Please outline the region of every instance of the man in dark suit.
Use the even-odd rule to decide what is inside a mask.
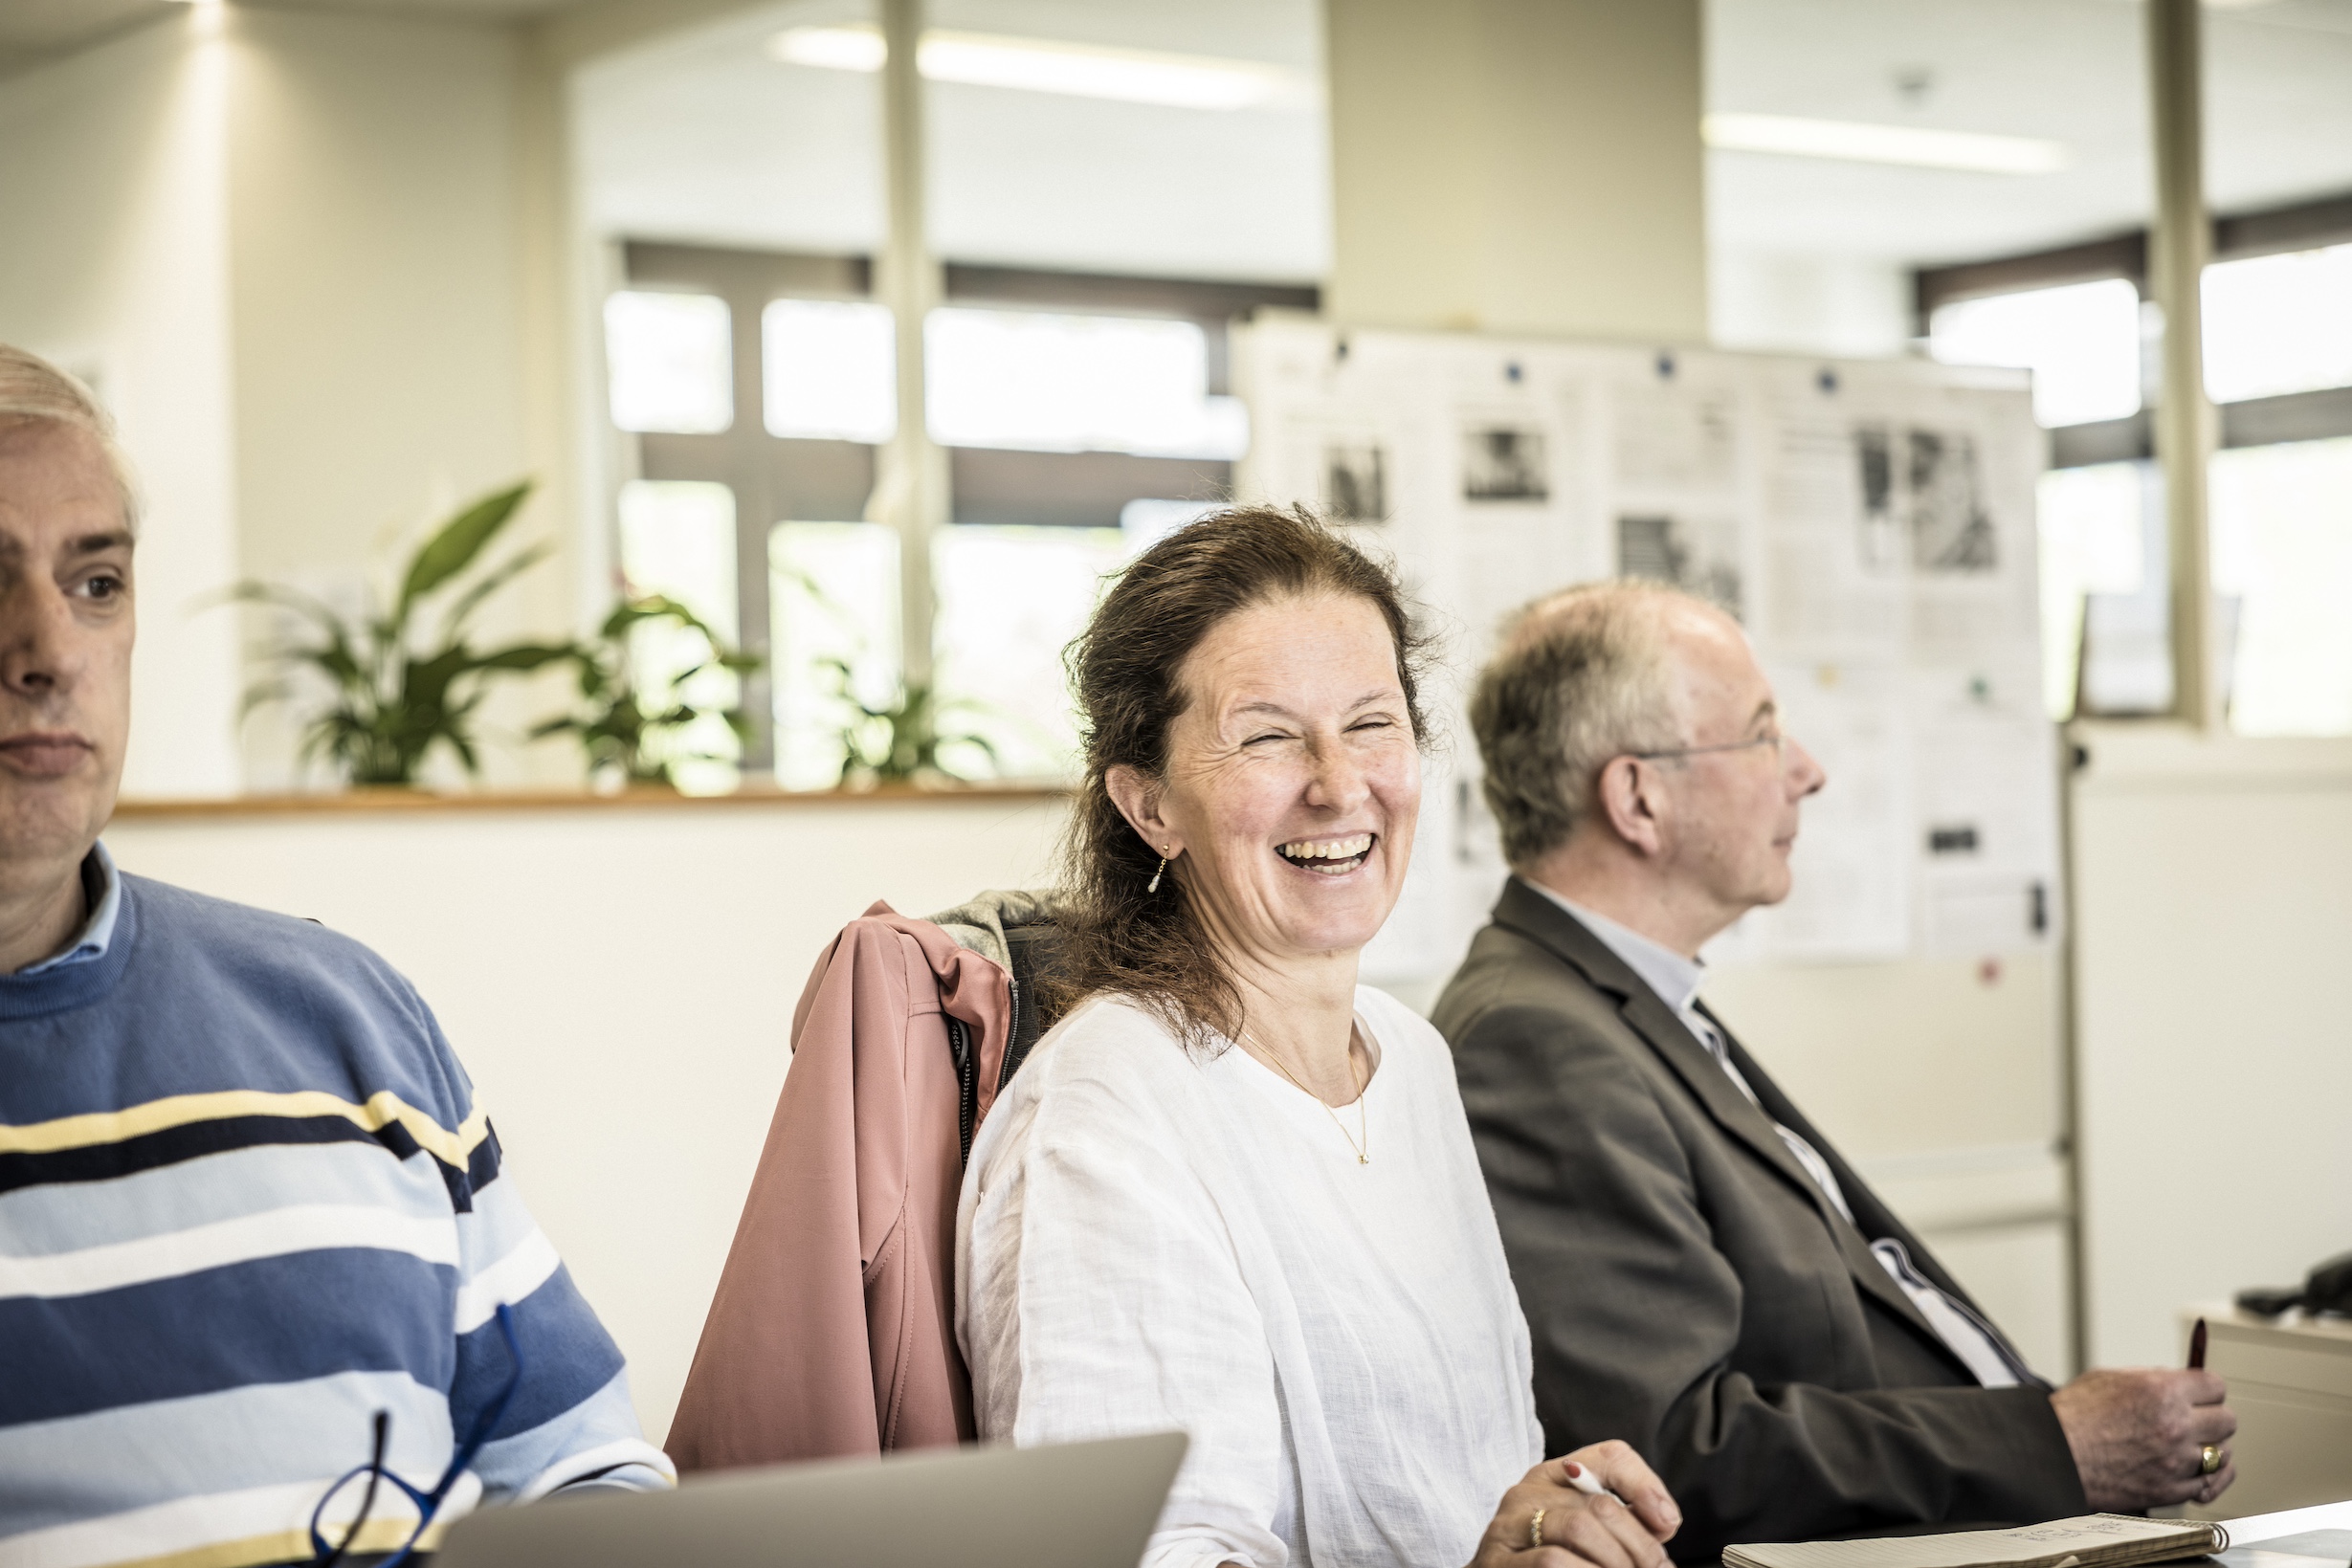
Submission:
[[[1537,1401],[1551,1452],[1620,1437],[1650,1460],[1685,1511],[1675,1557],[1709,1560],[1728,1542],[1785,1540],[1955,1522],[2016,1522],[2214,1498],[2232,1479],[2226,1445],[2235,1426],[2220,1379],[2200,1371],[2097,1371],[2052,1390],[1697,997],[1700,947],[1750,909],[1785,898],[1802,802],[1826,783],[1811,756],[1781,732],[1771,690],[1736,624],[1705,603],[1651,585],[1613,583],[1573,588],[1522,611],[1478,683],[1471,713],[1512,878],[1432,1016],[1454,1049],[1463,1095],[1533,1338]]]

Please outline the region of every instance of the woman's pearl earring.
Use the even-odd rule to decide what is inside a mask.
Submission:
[[[1146,894],[1156,894],[1169,861],[1168,850],[1170,846],[1163,845],[1161,849],[1161,857],[1159,867],[1147,885]]]

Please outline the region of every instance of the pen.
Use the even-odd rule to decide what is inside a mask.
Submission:
[[[2186,1367],[2190,1370],[2201,1370],[2205,1368],[2208,1334],[2207,1320],[2202,1317],[2196,1320],[2190,1338]]]
[[[1565,1461],[1564,1465],[1564,1471],[1572,1489],[1588,1495],[1607,1495],[1623,1505],[1625,1500],[1604,1485],[1595,1475],[1574,1461]]]

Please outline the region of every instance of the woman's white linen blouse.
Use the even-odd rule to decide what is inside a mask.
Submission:
[[[1358,1108],[1328,1109],[1238,1048],[1199,1058],[1131,1001],[1093,998],[1048,1034],[992,1109],[972,1149],[958,1211],[958,1319],[983,1437],[1027,1445],[1183,1427],[1193,1443],[1144,1559],[1146,1568],[1202,1568],[1221,1562],[1436,1568],[1469,1561],[1501,1494],[1542,1457],[1528,1340],[1442,1038],[1385,992],[1359,987],[1356,1013],[1378,1065],[1363,1100],[1369,1163],[1350,1144]]]

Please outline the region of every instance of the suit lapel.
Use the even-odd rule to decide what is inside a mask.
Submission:
[[[1915,1268],[1942,1292],[1973,1313],[1985,1329],[1993,1334],[2020,1368],[2028,1365],[2016,1347],[1912,1231],[1822,1137],[1719,1018],[1701,1004],[1701,1011],[1721,1029],[1734,1062],[1756,1091],[1769,1116],[1807,1138],[1830,1164],[1864,1235],[1897,1240],[1903,1246]],[[1850,1270],[1884,1303],[1900,1306],[1905,1315],[1941,1350],[1948,1350],[1865,1246],[1859,1248],[1860,1259],[1849,1256]],[[1856,1226],[1840,1226],[1846,1237],[1853,1235]],[[1841,1250],[1855,1251],[1841,1236]]]
[[[1709,1009],[1705,1015],[1721,1030],[1735,1065],[1757,1093],[1764,1115],[1805,1137],[1830,1165],[1855,1218],[1852,1225],[1837,1215],[1830,1226],[1850,1272],[1860,1287],[1921,1334],[1936,1348],[1948,1354],[1948,1347],[1870,1249],[1870,1235],[1887,1235],[1902,1242],[1916,1261],[1923,1250],[1853,1171],[1829,1146],[1731,1031]]]
[[[1875,1257],[1861,1232],[1832,1206],[1820,1186],[1795,1158],[1773,1125],[1776,1119],[1823,1151],[1852,1205],[1859,1194],[1883,1215],[1883,1206],[1821,1141],[1817,1134],[1710,1010],[1705,1015],[1720,1028],[1734,1062],[1764,1104],[1752,1103],[1714,1057],[1657,994],[1579,920],[1516,877],[1509,879],[1492,918],[1551,951],[1597,987],[1619,999],[1621,1016],[1679,1078],[1720,1128],[1787,1181],[1820,1216],[1856,1286],[1900,1318],[1964,1372],[1967,1371]],[[1922,1250],[1898,1226],[1894,1231],[1917,1259]],[[1868,1212],[1856,1204],[1857,1222]]]
[[[1555,903],[1513,877],[1494,912],[1494,920],[1545,946],[1600,989],[1619,999],[1620,1015],[1679,1078],[1720,1126],[1785,1178],[1835,1226],[1843,1225],[1815,1182],[1791,1154],[1764,1113],[1742,1093],[1712,1055],[1658,995],[1597,937]]]

